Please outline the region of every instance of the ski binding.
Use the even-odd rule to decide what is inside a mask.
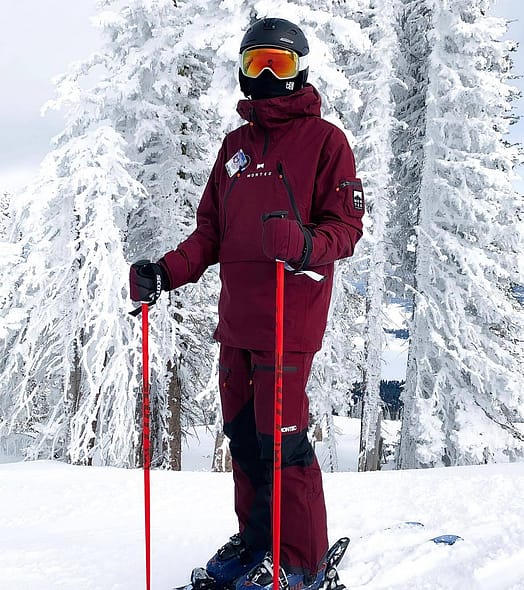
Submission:
[[[205,568],[199,567],[193,569],[191,575],[191,581],[187,584],[180,586],[174,588],[173,590],[217,590],[217,585],[216,580],[210,576],[207,572]]]
[[[341,561],[346,551],[350,541],[349,537],[343,537],[333,544],[328,551],[326,558],[326,569],[323,581],[318,590],[343,590],[346,588],[340,581],[337,567]]]

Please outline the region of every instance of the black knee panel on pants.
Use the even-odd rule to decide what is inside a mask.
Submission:
[[[313,464],[314,458],[314,450],[307,436],[307,431],[305,430],[297,433],[287,434],[282,437],[282,443],[281,460],[282,468],[293,466],[307,467]],[[274,436],[262,434],[258,434],[260,445],[262,459],[266,461],[272,461],[274,452]]]
[[[233,459],[243,464],[255,460],[259,459],[259,442],[256,435],[254,413],[254,407],[251,399],[242,409],[233,421],[224,424],[223,429],[225,435],[230,439],[230,450]]]

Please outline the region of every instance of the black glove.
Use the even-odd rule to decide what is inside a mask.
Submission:
[[[303,270],[308,264],[311,256],[312,248],[312,231],[295,220],[287,219],[287,211],[277,211],[262,215],[263,226],[262,243],[263,253],[269,258],[273,260],[280,260],[285,261],[291,264],[295,270]]]
[[[279,260],[291,262],[297,262],[303,257],[305,244],[304,232],[298,222],[281,217],[272,216],[267,218],[263,223],[263,234],[262,245],[264,254],[272,260]]]
[[[133,301],[151,304],[155,303],[158,299],[162,290],[169,290],[169,282],[167,274],[161,265],[144,260],[140,260],[131,265],[129,278],[130,286],[130,296]]]

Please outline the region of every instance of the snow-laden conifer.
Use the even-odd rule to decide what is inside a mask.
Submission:
[[[522,201],[511,186],[512,171],[517,163],[518,152],[505,141],[511,116],[511,100],[517,92],[506,83],[510,73],[508,53],[512,43],[501,41],[506,26],[501,19],[486,16],[490,3],[484,0],[443,2],[426,0],[426,18],[419,24],[426,28],[431,51],[428,57],[425,139],[420,177],[420,197],[417,213],[414,286],[416,292],[404,400],[404,413],[399,460],[400,467],[452,465],[517,459],[524,453],[524,437],[515,424],[523,417],[524,408],[522,366],[523,309],[512,293],[514,284],[523,284],[523,249]]]
[[[133,344],[137,337],[134,325],[126,316],[129,305],[124,279],[128,269],[123,246],[129,213],[145,190],[129,173],[131,164],[125,154],[125,143],[111,127],[102,126],[69,141],[49,154],[42,164],[38,179],[16,199],[13,218],[15,236],[20,255],[9,276],[11,290],[6,312],[21,311],[18,327],[12,326],[2,351],[1,389],[9,394],[2,434],[24,436],[31,441],[26,446],[26,455],[31,458],[66,458],[76,463],[99,462],[133,466],[138,433],[135,418],[136,399],[139,389],[135,367],[138,363],[138,352]]]
[[[100,3],[96,21],[102,30],[105,43],[100,51],[84,62],[78,64],[57,82],[58,98],[55,104],[67,109],[67,127],[58,139],[59,144],[66,143],[87,125],[94,125],[106,120],[127,141],[126,153],[134,163],[133,174],[146,190],[129,215],[125,243],[125,251],[128,262],[144,259],[155,260],[182,241],[194,227],[194,214],[218,144],[217,134],[209,124],[213,114],[204,111],[199,101],[201,93],[209,86],[211,70],[209,59],[199,59],[183,35],[195,8],[189,3],[162,0],[117,2],[106,0]],[[150,340],[154,345],[151,356],[154,463],[179,468],[182,432],[186,431],[197,410],[193,399],[207,382],[207,372],[211,368],[214,346],[210,338],[216,315],[209,300],[217,293],[217,274],[211,271],[197,284],[162,296],[161,302],[151,311]],[[100,79],[92,87],[84,88],[92,75]]]
[[[388,236],[390,216],[397,193],[393,176],[393,165],[392,139],[396,128],[393,95],[399,83],[394,72],[399,58],[398,42],[395,27],[399,2],[378,2],[371,0],[359,13],[359,21],[365,32],[370,36],[371,44],[359,69],[352,74],[352,79],[357,81],[362,92],[362,105],[356,123],[356,140],[355,151],[366,194],[367,212],[365,219],[365,234],[359,247],[359,253],[366,252],[366,263],[357,265],[363,276],[359,277],[365,285],[366,301],[364,342],[362,422],[360,444],[359,470],[375,469],[380,460],[375,453],[380,435],[381,400],[380,393],[382,350],[384,345],[383,316],[386,299],[386,277],[390,240]]]
[[[17,285],[15,279],[17,267],[22,260],[22,246],[10,238],[13,231],[13,216],[12,203],[16,197],[7,192],[3,192],[0,196],[0,275],[2,279],[0,283],[0,346],[2,353],[0,360],[0,375],[3,371],[5,366],[9,359],[9,355],[14,336],[25,316],[24,310],[17,304],[13,304],[13,299],[16,294]],[[0,449],[6,454],[16,456],[20,455],[27,440],[24,436],[13,435],[9,426],[9,416],[12,400],[7,389],[2,389],[0,396]]]
[[[394,211],[389,224],[389,233],[391,240],[388,263],[389,289],[400,297],[407,297],[411,300],[414,269],[414,261],[413,246],[415,238],[414,229],[417,225],[421,178],[421,169],[424,159],[424,150],[426,127],[426,105],[428,56],[430,49],[427,34],[430,26],[429,11],[425,0],[401,0],[398,8],[399,12],[395,23],[398,42],[398,50],[395,73],[398,83],[393,86],[395,110],[394,114],[399,124],[395,127],[392,142],[394,158],[394,180],[397,188],[393,205]]]
[[[11,204],[13,197],[8,191],[0,191],[0,241],[4,241],[6,239],[9,228],[11,216],[10,212]]]

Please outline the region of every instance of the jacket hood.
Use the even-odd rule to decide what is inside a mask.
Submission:
[[[306,84],[306,86],[290,95],[275,98],[252,100],[239,100],[237,107],[237,111],[244,120],[251,122],[255,122],[266,128],[269,128],[297,118],[313,116],[320,117],[321,113],[321,98],[316,88],[310,84]]]

